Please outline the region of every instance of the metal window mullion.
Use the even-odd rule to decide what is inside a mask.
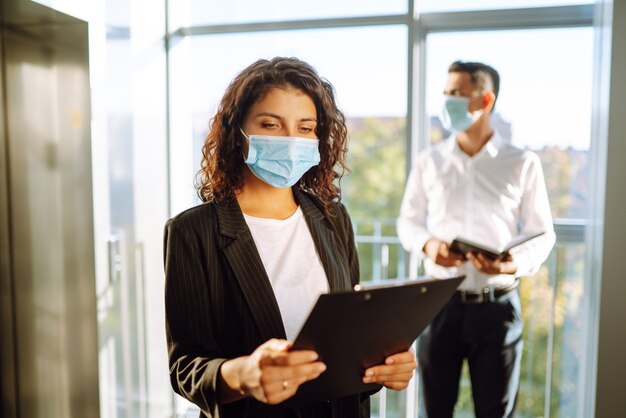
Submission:
[[[559,278],[562,272],[561,255],[562,255],[560,247],[555,247],[555,271],[549,273],[549,285],[553,288],[550,312],[550,321],[548,325],[548,345],[546,355],[546,370],[544,392],[544,418],[550,418],[551,414],[551,404],[554,354],[555,334],[556,331],[554,322],[556,313],[556,306],[559,290]]]
[[[415,107],[415,93],[419,94],[421,90],[419,87],[423,85],[420,77],[423,73],[422,60],[419,58],[423,55],[419,45],[419,23],[416,19],[415,0],[408,0],[408,10],[409,22],[407,30],[407,100],[406,127],[406,156],[405,179],[407,178],[412,165],[415,140],[419,135],[415,130],[415,126],[412,120],[418,120],[418,127],[422,126],[418,118],[414,118],[424,109],[420,106],[420,99]],[[416,416],[417,409],[418,405],[416,387],[418,387],[418,374],[414,371],[413,378],[410,382],[406,392],[405,405],[405,418],[412,418]],[[410,268],[410,257],[402,257],[407,264],[403,266],[405,270]],[[405,254],[404,250],[400,244],[398,251],[399,258]],[[398,270],[398,276],[400,276],[400,270]]]
[[[419,18],[411,0],[409,8],[409,13],[411,20],[408,30],[408,41],[407,51],[408,55],[407,64],[407,91],[406,156],[405,179],[408,178],[413,162],[419,151],[423,150],[427,143],[427,128],[425,124],[425,70],[426,66],[425,61],[426,51],[425,34],[421,26]],[[410,275],[418,271],[419,257],[417,253],[407,253],[405,259],[405,268]]]
[[[443,12],[424,13],[420,15],[421,25],[429,32],[476,30],[512,29],[521,28],[528,29],[537,28],[590,26],[593,24],[594,10],[593,4],[580,5],[515,9]]]
[[[169,0],[164,0],[163,6],[164,8],[164,38],[164,56],[165,100],[165,153],[166,157],[165,161],[166,181],[166,195],[167,199],[166,206],[166,210],[168,219],[172,217],[172,175],[171,152],[171,124],[170,89],[171,85],[170,52],[171,47],[169,9]],[[174,391],[170,391],[169,398],[166,402],[170,409],[171,417],[177,417],[177,396]]]
[[[170,23],[169,18],[169,0],[164,0],[164,6],[165,10],[164,17],[164,42],[165,98],[165,142],[166,160],[165,164],[166,176],[166,193],[167,199],[166,208],[168,218],[172,217],[172,178],[171,149],[171,109],[170,105],[171,93],[170,95],[171,79],[170,50],[172,46],[169,28]]]
[[[407,29],[407,103],[406,121],[405,124],[406,128],[405,132],[406,146],[406,157],[405,178],[408,178],[408,174],[412,163],[413,137],[414,126],[413,122],[414,118],[414,98],[413,93],[415,89],[414,85],[415,67],[414,53],[416,25],[413,17],[414,13],[414,1],[410,0],[409,3],[409,16],[411,16],[411,21]]]
[[[598,365],[600,321],[601,280],[603,276],[603,252],[605,243],[606,177],[608,154],[610,150],[608,145],[609,133],[609,99],[611,95],[611,62],[614,54],[624,56],[617,51],[613,52],[613,4],[609,1],[597,1],[594,31],[593,84],[591,134],[592,139],[589,150],[590,162],[589,172],[597,175],[591,174],[588,180],[589,192],[587,208],[589,212],[586,219],[589,227],[585,232],[585,263],[582,306],[583,306],[582,345],[582,353],[577,383],[577,394],[580,401],[576,417],[581,418],[595,416],[598,378]]]
[[[274,21],[243,23],[203,25],[184,27],[178,28],[174,33],[175,35],[184,36],[217,34],[257,32],[314,29],[345,28],[351,27],[374,26],[397,25],[408,25],[411,19],[408,14],[397,14],[395,15],[371,16],[338,18],[297,20],[285,21]]]
[[[375,281],[381,280],[381,244],[382,232],[381,225],[380,221],[374,221],[374,227],[373,260],[373,277]]]
[[[386,418],[387,394],[387,389],[388,388],[384,387],[379,391],[379,396],[378,400],[379,406],[379,413],[378,418]]]
[[[409,47],[410,54],[409,58],[411,62],[409,77],[410,83],[408,86],[409,102],[409,111],[408,116],[410,120],[410,132],[408,132],[407,169],[407,176],[413,161],[418,152],[426,148],[429,142],[427,117],[425,112],[426,94],[425,84],[426,78],[426,34],[419,18],[415,18],[409,31],[411,35],[411,43]]]
[[[430,143],[430,136],[429,132],[430,124],[429,118],[426,111],[426,67],[427,45],[426,39],[427,33],[424,27],[418,21],[416,24],[416,35],[417,47],[419,51],[418,58],[418,80],[417,91],[418,95],[417,118],[419,126],[418,138],[418,151],[426,149]]]
[[[555,232],[560,243],[583,243],[585,239],[586,220],[582,219],[556,219],[554,222],[554,226]]]
[[[580,5],[511,9],[421,13],[416,20],[413,5],[409,5],[409,11],[405,14],[335,18],[256,22],[191,26],[179,28],[172,34],[182,36],[291,30],[337,28],[361,26],[404,25],[416,25],[416,32],[433,32],[463,30],[482,30],[526,28],[570,27],[589,26],[593,25],[594,4]]]

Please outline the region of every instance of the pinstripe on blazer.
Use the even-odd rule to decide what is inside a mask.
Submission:
[[[205,203],[181,213],[166,223],[164,239],[166,329],[169,357],[171,383],[174,391],[197,405],[202,411],[201,417],[325,417],[348,418],[369,416],[369,400],[366,394],[347,397],[306,408],[288,410],[266,405],[249,398],[226,405],[219,405],[217,387],[219,368],[226,359],[247,355],[268,339],[286,337],[279,309],[270,282],[239,205],[235,202],[228,204]],[[303,213],[328,280],[331,292],[351,289],[359,281],[359,268],[352,227],[344,206],[339,203],[332,205],[327,215],[314,196],[294,188],[294,196]]]

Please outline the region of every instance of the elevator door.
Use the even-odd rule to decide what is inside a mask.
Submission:
[[[25,417],[48,418],[99,417],[95,288],[90,133],[90,108],[87,24],[32,2],[23,0],[3,0],[1,14],[2,62],[2,124],[0,154],[1,181],[0,194],[0,246],[2,299],[0,312],[2,397],[0,415],[9,418]]]

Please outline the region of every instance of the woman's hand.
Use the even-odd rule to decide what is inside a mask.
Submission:
[[[417,365],[415,358],[415,354],[412,348],[407,351],[392,355],[386,358],[384,364],[372,367],[364,371],[363,383],[376,383],[381,384],[388,388],[396,390],[402,390],[407,387]]]
[[[251,396],[261,402],[269,404],[277,404],[293,396],[300,385],[307,381],[317,378],[327,367],[321,362],[317,361],[318,355],[313,351],[308,350],[288,351],[292,343],[285,340],[272,339],[259,346],[251,355],[231,360],[224,363],[221,368],[223,383],[230,389],[226,392],[222,391],[222,399],[225,403],[234,401],[246,396]]]

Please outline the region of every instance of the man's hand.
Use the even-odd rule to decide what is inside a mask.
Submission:
[[[460,265],[465,261],[464,256],[450,250],[449,244],[438,239],[432,238],[425,243],[424,250],[427,257],[437,264],[446,267],[451,267]]]
[[[466,255],[468,260],[472,263],[477,270],[487,274],[514,274],[517,270],[517,265],[511,254],[507,253],[504,257],[497,259],[491,259],[479,252],[471,252]]]

